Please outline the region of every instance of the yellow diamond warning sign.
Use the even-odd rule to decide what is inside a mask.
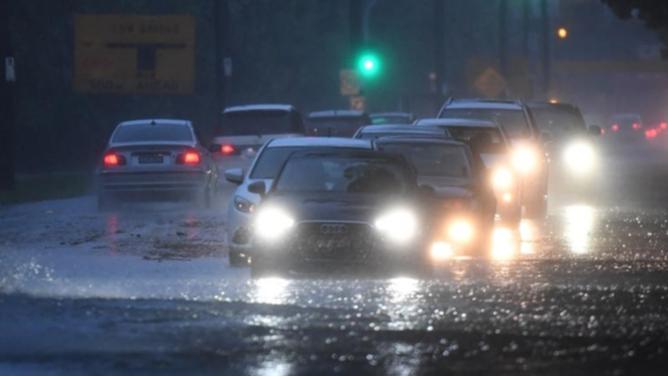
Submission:
[[[194,16],[186,15],[162,15],[158,16],[130,15],[75,15],[74,87],[76,91],[87,93],[145,94],[189,94],[193,92],[195,71],[194,66],[195,26]]]
[[[478,92],[487,97],[492,98],[497,97],[506,90],[507,86],[506,80],[495,70],[492,68],[488,68],[484,71],[478,76],[474,83],[474,86]]]

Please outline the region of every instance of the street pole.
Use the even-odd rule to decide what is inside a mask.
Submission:
[[[224,65],[225,51],[227,45],[226,41],[228,20],[228,7],[227,0],[213,0],[214,4],[214,29],[215,35],[214,39],[215,47],[215,71],[216,83],[215,87],[216,117],[214,121],[218,129],[221,124],[221,112],[226,105],[226,95],[227,79]]]
[[[544,94],[546,98],[549,97],[551,86],[551,72],[550,49],[551,31],[549,16],[548,5],[547,0],[541,0],[542,35],[542,73],[544,81],[543,86]]]
[[[363,40],[365,44],[369,42],[369,25],[371,12],[377,3],[378,0],[366,0],[366,4],[364,8],[363,16],[362,20],[362,24]]]
[[[2,68],[0,90],[0,183],[0,190],[11,190],[15,188],[14,133],[15,111],[14,58],[11,43],[10,28],[9,1],[0,1],[0,53]]]
[[[442,104],[441,90],[442,90],[445,77],[445,59],[444,55],[445,45],[445,29],[444,31],[445,22],[444,18],[445,14],[445,0],[432,0],[433,26],[433,77],[430,74],[430,79],[433,78],[434,89],[434,98],[435,102],[434,107],[437,112]]]
[[[507,54],[507,34],[507,16],[508,12],[507,5],[507,0],[499,0],[499,22],[498,26],[499,28],[498,32],[499,40],[498,39],[499,66],[501,74],[507,80],[508,69]]]

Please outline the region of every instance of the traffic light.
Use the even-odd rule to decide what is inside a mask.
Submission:
[[[365,52],[360,55],[357,62],[357,69],[361,77],[369,79],[373,78],[379,75],[382,68],[382,64],[381,60],[377,54],[369,52]]]

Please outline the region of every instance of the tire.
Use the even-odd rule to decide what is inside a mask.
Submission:
[[[234,250],[230,249],[228,252],[228,261],[230,266],[233,267],[245,267],[249,265],[249,261],[248,257],[243,257],[239,251]]]

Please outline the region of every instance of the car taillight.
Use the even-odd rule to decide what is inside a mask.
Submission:
[[[201,157],[200,153],[194,150],[189,150],[177,157],[177,163],[181,164],[194,165],[199,164],[201,161]]]
[[[233,145],[229,144],[222,144],[220,148],[220,152],[224,155],[230,155],[235,154],[236,150],[236,149]]]
[[[659,126],[661,130],[664,130],[668,129],[668,123],[666,122],[661,122]]]
[[[646,139],[653,139],[657,137],[658,133],[659,132],[655,129],[650,129],[645,131],[645,135]]]
[[[635,130],[640,130],[642,128],[640,124],[638,123],[633,123],[632,125],[632,129]]]
[[[125,158],[121,155],[118,154],[114,152],[109,152],[104,155],[103,160],[104,167],[110,168],[125,165]]]
[[[611,127],[611,131],[614,132],[618,132],[620,128],[618,124],[613,124]]]

